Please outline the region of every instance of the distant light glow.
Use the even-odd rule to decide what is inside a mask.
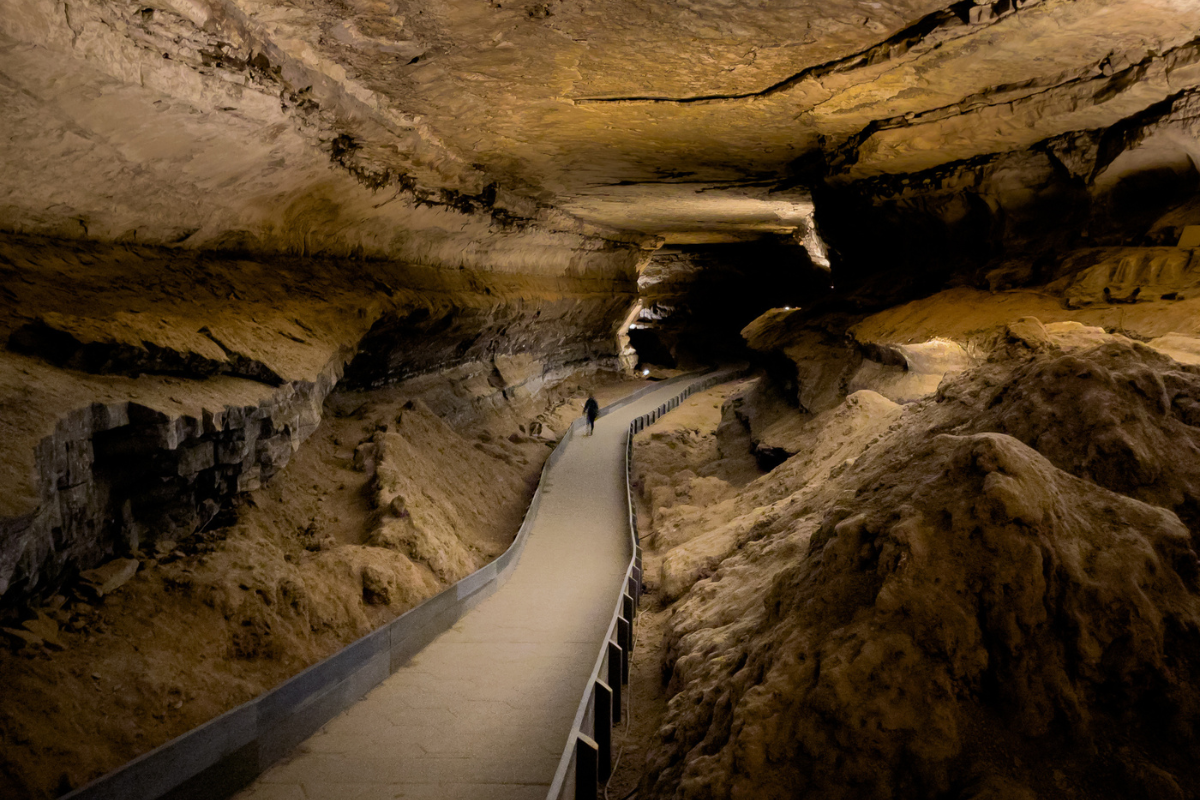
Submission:
[[[642,376],[647,376],[651,373],[649,369],[643,369],[642,374],[644,375]]]
[[[789,306],[785,306],[783,310],[788,311],[792,310],[791,309],[791,307]]]

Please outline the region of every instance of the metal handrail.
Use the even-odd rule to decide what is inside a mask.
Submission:
[[[589,677],[560,761],[547,795],[547,800],[595,800],[601,787],[612,776],[612,727],[622,721],[621,703],[624,687],[628,684],[633,642],[633,623],[642,594],[642,555],[631,479],[633,437],[691,395],[728,380],[741,370],[724,370],[710,375],[689,385],[681,392],[652,411],[637,417],[629,424],[625,440],[625,475],[628,531],[630,539],[631,553],[612,616],[596,661]]]
[[[514,542],[497,559],[327,658],[311,666],[267,692],[171,740],[66,795],[59,800],[155,800],[164,796],[217,798],[230,797],[406,663],[438,635],[453,626],[466,612],[495,592],[516,568],[539,508],[549,471],[560,459],[584,421],[574,421],[544,464],[539,483]],[[603,416],[669,384],[689,380],[695,375],[684,375],[643,388],[601,410]],[[630,526],[640,571],[640,546],[636,541],[636,516],[630,515]],[[627,674],[627,655],[620,673],[616,673],[617,693]],[[619,635],[616,613],[605,642]],[[627,439],[626,469],[627,495],[631,441]],[[631,600],[640,598],[640,580]],[[655,418],[665,411],[665,404],[655,411]],[[633,573],[627,568],[625,587]],[[581,707],[592,702],[590,693]],[[625,609],[621,596],[618,612]],[[574,733],[582,721],[577,716]],[[685,393],[697,391],[693,384]]]

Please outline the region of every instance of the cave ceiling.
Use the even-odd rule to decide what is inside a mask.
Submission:
[[[413,190],[490,205],[516,216],[544,215],[584,230],[655,236],[676,243],[743,240],[767,233],[803,233],[812,212],[811,180],[846,181],[925,170],[959,160],[1020,149],[1064,133],[1110,126],[1200,83],[1200,3],[1190,0],[1009,0],[993,4],[928,0],[612,0],[521,2],[466,0],[149,0],[136,4],[108,0],[9,0],[0,19],[0,126],[6,141],[0,185],[0,224],[9,229],[65,235],[181,243],[201,247],[235,244],[243,231],[303,228],[309,249],[347,229],[361,230],[357,243],[386,239],[425,211],[388,207],[389,197]]]

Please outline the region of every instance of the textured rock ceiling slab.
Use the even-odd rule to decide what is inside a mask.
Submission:
[[[80,196],[117,183],[133,187],[127,217],[143,214],[135,199],[151,197],[182,219],[169,223],[187,232],[190,206],[208,205],[214,188],[275,202],[310,190],[347,209],[336,218],[379,217],[377,199],[353,198],[342,173],[324,177],[330,158],[376,189],[398,179],[475,196],[491,185],[604,227],[662,235],[673,241],[726,240],[795,228],[785,199],[743,189],[801,175],[799,164],[831,162],[835,180],[921,170],[974,156],[1025,147],[1063,132],[1107,126],[1200,82],[1200,4],[1192,0],[1008,0],[992,4],[899,0],[686,0],[674,3],[645,0],[158,0],[136,7],[108,0],[63,5],[57,0],[13,0],[0,21],[0,85],[6,104],[6,171],[33,162],[53,189],[39,188],[38,204],[17,202],[8,217],[88,206]],[[218,240],[235,222],[210,220],[206,241]],[[113,196],[110,216],[121,217],[124,198]],[[230,215],[255,213],[243,202]]]
[[[801,237],[810,229],[814,206],[808,192],[795,191],[771,193],[764,187],[743,187],[685,182],[647,183],[620,184],[609,187],[598,187],[564,201],[563,209],[583,219],[601,219],[611,227],[647,230],[660,235],[669,243],[694,243],[737,242],[767,234],[791,234]]]

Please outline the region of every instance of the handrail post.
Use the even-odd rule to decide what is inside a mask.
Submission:
[[[596,679],[593,691],[594,715],[594,738],[597,745],[598,782],[605,782],[611,777],[612,771],[613,706],[614,692],[604,681]]]
[[[613,694],[612,719],[614,724],[621,722],[622,706],[622,666],[624,658],[623,648],[616,642],[608,640],[607,683]]]
[[[623,616],[618,618],[618,640],[622,650],[621,669],[621,682],[623,685],[628,683],[632,645],[632,633],[631,622]]]
[[[596,800],[599,788],[598,767],[598,747],[595,741],[579,731],[576,740],[576,789],[575,794],[576,800]]]

